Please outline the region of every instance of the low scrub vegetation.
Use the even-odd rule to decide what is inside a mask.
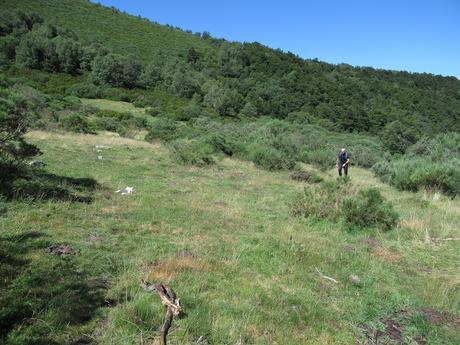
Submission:
[[[389,230],[395,227],[398,223],[399,217],[392,204],[385,200],[377,188],[370,188],[360,191],[357,195],[344,198],[341,205],[341,214],[347,227],[351,228],[355,227],[362,228],[375,226],[383,230]]]
[[[410,147],[404,155],[393,160],[379,162],[373,166],[373,172],[384,181],[389,183],[402,190],[417,191],[421,189],[429,189],[438,190],[450,195],[454,196],[460,193],[460,135],[456,133],[441,134],[432,139],[423,139]]]
[[[385,200],[377,188],[371,188],[359,190],[347,179],[339,179],[332,181],[326,181],[318,185],[309,185],[304,188],[304,193],[298,196],[291,205],[291,213],[295,216],[311,217],[321,219],[326,219],[338,221],[342,221],[346,229],[376,227],[385,230],[390,230],[396,226],[399,218],[391,203]]]

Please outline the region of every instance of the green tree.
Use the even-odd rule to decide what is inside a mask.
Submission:
[[[418,138],[418,134],[412,127],[407,124],[403,124],[401,121],[397,120],[386,125],[381,134],[382,139],[388,150],[392,153],[399,153],[401,154],[405,152],[407,148],[416,142]]]
[[[6,97],[0,97],[0,165],[4,168],[14,165],[16,165],[29,157],[36,155],[39,151],[36,147],[27,143],[24,137],[28,127],[28,112],[27,103],[25,99],[13,93],[9,93]]]
[[[146,66],[140,77],[140,81],[141,85],[148,88],[152,88],[158,86],[162,81],[163,80],[162,75],[162,71],[161,67],[157,62],[153,61]]]
[[[110,53],[104,56],[97,56],[94,60],[92,66],[92,76],[94,83],[99,85],[106,84],[118,87],[125,87],[130,88],[136,86],[139,82],[139,78],[141,74],[142,68],[139,62],[134,59],[131,59],[114,53]]]

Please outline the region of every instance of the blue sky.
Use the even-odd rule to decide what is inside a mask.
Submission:
[[[114,6],[131,14],[141,15],[154,21],[200,32],[209,31],[212,36],[235,41],[251,42],[256,41],[271,47],[293,52],[304,58],[315,58],[332,63],[346,63],[354,65],[456,76],[460,79],[460,0],[366,0],[326,0],[306,1],[296,0],[272,1],[253,0],[213,1],[208,0],[182,1],[171,0],[165,1],[146,1],[99,0],[103,5]]]

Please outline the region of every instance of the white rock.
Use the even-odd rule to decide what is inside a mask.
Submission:
[[[126,195],[131,194],[134,192],[134,188],[132,187],[125,187],[124,189],[120,189],[114,192],[119,193],[122,195]]]

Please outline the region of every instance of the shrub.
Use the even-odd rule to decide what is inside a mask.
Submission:
[[[59,120],[60,123],[63,128],[67,130],[72,132],[90,134],[94,134],[94,132],[90,129],[90,125],[86,117],[83,116],[77,113],[73,113],[73,114],[61,116]]]
[[[400,121],[393,121],[395,122],[388,123],[383,130],[381,135],[385,146],[389,149],[391,153],[404,153],[408,147],[416,142],[418,134],[410,125],[401,123]]]
[[[154,107],[149,107],[145,109],[145,112],[147,115],[154,116],[154,117],[160,115],[162,111],[160,107],[156,106],[152,106]]]
[[[312,183],[318,183],[323,181],[323,180],[316,172],[307,170],[308,171],[302,170],[300,171],[294,171],[290,174],[290,178],[297,181]]]
[[[75,84],[66,89],[66,94],[76,96],[82,98],[91,98],[89,99],[102,98],[103,96],[103,92],[100,87],[97,86],[91,83],[82,83],[78,84]]]
[[[204,142],[208,144],[212,147],[215,152],[221,152],[229,156],[232,156],[235,150],[234,145],[222,135],[220,134],[212,134],[206,137],[205,136]]]
[[[105,117],[101,118],[95,118],[92,120],[91,127],[95,129],[96,130],[101,130],[113,132],[120,132],[121,130],[120,125],[118,121],[112,118],[108,118]]]
[[[2,173],[0,176],[0,183],[6,175],[6,168],[10,165],[16,165],[24,161],[26,158],[34,156],[40,152],[38,148],[26,142],[24,136],[27,130],[30,118],[30,113],[27,102],[23,97],[13,92],[0,95],[0,166]]]
[[[354,193],[354,190],[348,179],[338,179],[334,181],[327,181],[317,185],[310,185],[305,187],[303,195],[298,196],[291,205],[291,215],[298,216],[323,218],[335,219],[338,217],[340,209],[341,201],[345,196],[347,194]]]
[[[334,166],[335,160],[335,154],[330,150],[324,149],[308,150],[304,150],[301,156],[302,161],[306,163],[315,165],[324,170],[330,168]]]
[[[410,160],[406,159],[402,159],[393,163],[393,168],[389,183],[402,190],[417,191],[422,188],[434,189],[439,190],[447,194],[455,195],[460,193],[460,173],[457,167],[450,163],[432,162],[421,159],[414,159]]]
[[[431,139],[424,138],[408,149],[406,154],[392,161],[384,161],[376,163],[372,168],[375,174],[383,181],[388,182],[399,189],[413,191],[417,191],[423,188],[438,190],[446,194],[454,196],[460,193],[460,151],[460,134],[456,133],[445,133]]]
[[[295,161],[291,158],[287,157],[280,151],[269,146],[265,146],[259,143],[255,143],[248,147],[248,153],[250,160],[254,162],[257,165],[265,169],[270,170],[292,169],[295,165]]]
[[[175,121],[168,118],[162,117],[156,119],[151,128],[144,139],[150,142],[155,140],[159,140],[170,141],[176,139],[178,134],[177,131],[177,127]]]
[[[135,59],[116,54],[110,53],[104,56],[97,56],[92,63],[92,77],[94,82],[99,85],[103,84],[107,84],[118,87],[124,87],[131,88],[138,85],[141,72],[142,72],[142,67],[139,62]]]
[[[346,226],[363,228],[375,226],[384,230],[389,230],[397,225],[399,218],[398,213],[394,210],[393,205],[385,200],[377,188],[370,188],[360,191],[358,195],[346,197],[342,202],[341,211]]]
[[[188,164],[200,166],[210,165],[215,163],[213,155],[213,149],[211,145],[200,140],[179,139],[175,141],[171,145],[175,159],[180,163],[184,164]]]

